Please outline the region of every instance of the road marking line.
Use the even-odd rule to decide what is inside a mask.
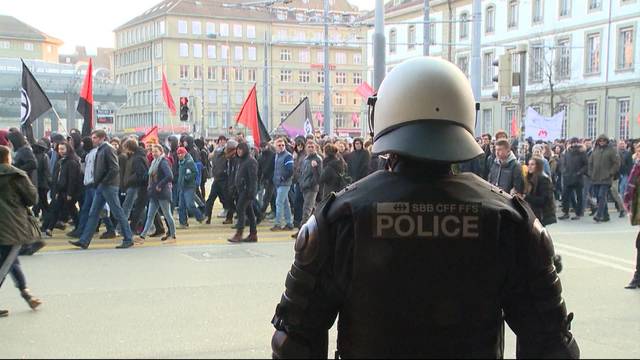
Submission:
[[[613,269],[620,270],[626,273],[633,274],[635,270],[623,267],[617,264],[597,259],[584,255],[577,254],[569,252],[563,251],[562,256],[567,256],[576,258],[584,260],[590,262],[608,267]]]
[[[634,230],[614,230],[610,231],[563,231],[556,232],[554,231],[549,233],[553,236],[558,235],[573,235],[596,234],[637,234],[638,232]]]
[[[635,266],[635,262],[621,258],[601,253],[592,251],[569,245],[560,243],[554,242],[554,246],[561,248],[564,250],[570,250],[580,252],[589,255],[599,257],[605,259],[611,260],[630,265]]]

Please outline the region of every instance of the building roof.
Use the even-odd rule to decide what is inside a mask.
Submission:
[[[278,21],[275,11],[273,12],[265,11],[266,7],[258,6],[252,9],[248,7],[240,8],[236,8],[223,5],[226,4],[244,4],[255,1],[241,0],[164,0],[143,13],[115,29],[117,31],[160,17],[168,15],[178,15],[223,18],[248,19],[256,21]],[[323,10],[323,0],[293,0],[286,5],[278,4],[273,5],[273,9],[306,10]],[[331,11],[336,12],[342,12],[357,13],[358,9],[350,4],[347,0],[334,0],[334,4]],[[290,19],[293,14],[289,14]]]
[[[64,43],[60,40],[52,37],[12,16],[0,15],[0,38],[7,38],[23,40],[28,40],[46,42],[52,43],[57,45],[61,45]]]

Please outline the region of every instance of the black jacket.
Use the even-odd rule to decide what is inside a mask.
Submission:
[[[124,179],[125,189],[135,187],[137,188],[146,186],[148,182],[148,170],[149,166],[147,158],[145,153],[143,149],[138,148],[138,150],[129,157],[128,162],[131,166],[131,170],[128,174],[128,178]]]
[[[70,196],[74,199],[78,199],[81,192],[83,178],[81,174],[81,169],[79,159],[77,156],[73,155],[59,159],[56,163],[53,173],[53,184],[52,191],[57,195],[66,196]]]
[[[632,154],[629,150],[625,150],[623,151],[619,151],[621,162],[620,171],[620,175],[624,176],[628,176],[633,168],[633,163]]]
[[[94,167],[94,184],[96,188],[101,185],[106,186],[111,186],[120,187],[120,168],[117,153],[115,149],[111,145],[105,142],[100,145],[97,151],[95,164]]]
[[[235,184],[239,195],[243,197],[254,198],[257,193],[257,179],[258,163],[251,155],[245,154],[244,158],[238,158],[238,164],[237,171],[235,175]]]
[[[299,186],[303,192],[308,191],[319,191],[319,184],[322,166],[322,159],[319,155],[315,154],[306,156],[303,161],[301,167],[301,172],[299,180]],[[318,165],[315,167],[311,166],[313,161],[316,161]]]
[[[587,174],[588,166],[588,160],[587,155],[581,144],[577,146],[571,146],[562,154],[560,162],[561,172],[563,179],[563,185],[567,186],[583,184],[584,180],[584,176],[582,176]]]
[[[275,152],[270,148],[262,151],[260,156],[258,160],[259,166],[259,174],[260,182],[268,181],[272,181],[274,173],[275,157]]]
[[[355,182],[367,176],[369,168],[369,164],[371,156],[367,150],[362,149],[360,150],[356,150],[350,153],[345,160],[347,161],[349,175],[352,181]]]
[[[551,179],[543,173],[540,175],[531,175],[538,178],[533,182],[530,178],[530,183],[534,184],[529,193],[525,195],[525,200],[528,202],[537,218],[538,218],[544,226],[549,225],[557,222],[555,211],[555,202],[551,180]]]
[[[346,185],[343,180],[346,170],[346,163],[338,156],[331,155],[326,157],[324,161],[321,175],[318,183],[323,187],[323,198],[334,192],[338,192]]]
[[[211,159],[212,166],[211,171],[214,181],[226,181],[228,177],[227,170],[227,160],[225,156],[224,148],[220,148],[222,149],[217,149],[212,152],[212,161]]]
[[[10,132],[7,136],[14,148],[13,166],[27,173],[33,185],[37,187],[37,164],[36,159],[31,148],[27,143],[23,135],[19,132]]]
[[[39,151],[34,153],[36,159],[37,167],[37,187],[41,189],[49,189],[49,185],[51,181],[51,170],[49,166],[49,158],[45,151]]]

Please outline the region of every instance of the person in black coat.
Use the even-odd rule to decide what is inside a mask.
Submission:
[[[75,203],[80,195],[80,183],[82,179],[80,164],[80,159],[75,155],[74,148],[68,143],[57,144],[57,150],[59,157],[54,168],[52,186],[51,190],[53,199],[50,211],[48,212],[42,225],[42,229],[45,235],[50,237],[57,221],[63,219],[70,209],[71,205]]]
[[[261,212],[259,215],[261,219],[265,217],[267,208],[270,204],[273,212],[275,215],[275,199],[274,195],[275,191],[275,187],[273,183],[273,179],[275,162],[275,152],[272,146],[267,142],[263,142],[261,145],[262,150],[258,160],[259,166],[259,185],[264,188],[264,195],[261,204]]]
[[[227,169],[227,160],[225,156],[225,147],[227,142],[227,138],[223,136],[220,136],[216,147],[209,153],[209,161],[207,162],[211,164],[211,173],[213,180],[208,198],[206,204],[205,215],[207,219],[205,224],[211,224],[213,209],[216,199],[219,199],[222,204],[224,209],[228,209],[226,195],[226,191],[228,178]]]
[[[25,138],[22,133],[16,130],[13,130],[8,133],[7,137],[11,143],[14,151],[13,162],[13,166],[27,173],[33,185],[37,187],[37,163],[31,147],[27,143]]]
[[[38,200],[38,204],[34,206],[33,211],[36,216],[41,212],[44,214],[48,211],[49,207],[48,197],[47,195],[49,191],[49,185],[51,181],[51,170],[49,166],[49,157],[47,154],[50,146],[41,138],[33,147],[33,152],[36,159],[37,167],[37,178]]]
[[[577,220],[584,215],[583,194],[584,178],[587,173],[588,167],[588,158],[585,147],[580,142],[578,138],[571,138],[570,145],[560,158],[560,169],[562,176],[562,184],[563,188],[562,201],[562,205],[563,215],[558,218],[561,220],[569,219],[570,203],[576,214],[570,219]]]
[[[256,218],[252,204],[255,199],[257,192],[257,179],[258,163],[251,155],[248,145],[243,142],[238,144],[237,151],[238,164],[237,171],[235,175],[235,184],[238,194],[237,204],[238,220],[236,227],[236,234],[227,241],[235,243],[240,242],[257,242],[257,229]],[[247,238],[242,238],[245,225],[245,218],[249,221],[250,233]]]
[[[527,183],[525,187],[525,198],[542,224],[546,226],[551,224],[556,223],[555,206],[555,201],[553,195],[553,186],[550,178],[544,172],[544,163],[542,159],[538,157],[532,157],[528,164]]]
[[[324,148],[325,159],[324,160],[323,167],[319,182],[323,192],[323,199],[325,198],[333,192],[338,192],[346,185],[344,181],[346,170],[346,164],[340,155],[338,155],[338,150],[336,146],[332,144],[327,144]]]
[[[349,175],[353,183],[367,176],[369,172],[369,165],[371,156],[368,151],[364,147],[363,140],[360,138],[356,138],[353,142],[353,151],[349,154],[345,160],[347,161]]]

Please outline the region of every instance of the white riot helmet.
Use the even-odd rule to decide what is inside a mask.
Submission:
[[[372,152],[376,154],[392,153],[420,159],[453,163],[466,161],[481,155],[483,151],[474,139],[473,132],[475,125],[475,101],[469,82],[461,70],[450,62],[435,57],[419,57],[405,61],[393,69],[382,82],[376,98],[370,99],[369,103],[373,108],[371,119],[375,136]]]

